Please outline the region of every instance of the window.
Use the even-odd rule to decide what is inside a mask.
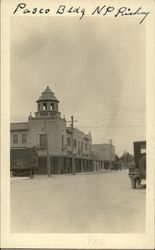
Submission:
[[[62,133],[62,148],[64,148],[64,135]]]
[[[141,154],[146,154],[146,148],[141,148],[140,151]]]
[[[85,143],[85,150],[87,150],[87,143]]]
[[[54,108],[54,103],[51,103],[51,110],[55,109]]]
[[[76,149],[77,144],[77,140],[74,139],[74,146]]]
[[[13,143],[16,144],[18,143],[18,136],[19,135],[15,134],[13,136]]]
[[[40,141],[39,145],[40,143],[40,148],[43,149],[47,148],[46,147],[46,141],[45,134],[40,134]]]
[[[43,110],[47,110],[47,104],[45,102],[43,105]]]
[[[69,136],[67,139],[67,145],[70,146],[71,144]]]
[[[78,151],[80,151],[80,142],[78,140]]]
[[[27,142],[27,135],[26,134],[22,134],[22,142],[23,144]]]
[[[81,142],[81,151],[83,151],[83,142]]]
[[[142,154],[146,154],[146,145],[141,145],[140,150],[141,155]]]

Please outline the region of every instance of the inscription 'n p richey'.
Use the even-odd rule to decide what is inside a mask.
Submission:
[[[118,9],[114,8],[116,7],[110,6],[106,7],[106,5],[101,6],[103,7],[98,6],[92,13],[92,15],[97,14],[103,14],[101,15],[105,16],[109,13],[115,12],[114,17],[132,16],[141,15],[143,15],[143,17],[140,22],[140,25],[148,15],[151,12],[142,11],[142,7],[140,7],[134,11],[131,11],[131,8],[125,7],[121,7]]]

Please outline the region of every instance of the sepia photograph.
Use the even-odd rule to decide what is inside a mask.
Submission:
[[[78,22],[75,17],[63,17],[59,19],[55,17],[40,18],[12,17],[11,22],[11,120],[10,128],[11,172],[11,232],[68,233],[140,233],[145,232],[146,182],[146,56],[145,25],[139,25],[138,21],[125,20],[125,23],[119,22],[113,24],[110,17],[106,20],[97,17],[92,20],[88,16],[82,23]]]
[[[49,15],[52,11],[49,6],[42,8],[29,7],[27,3],[16,3],[9,19],[9,100],[9,128],[8,159],[9,205],[10,235],[24,234],[27,238],[32,234],[45,235],[65,234],[67,238],[71,233],[79,236],[87,234],[86,242],[96,244],[90,239],[91,234],[123,237],[128,234],[135,236],[148,234],[148,209],[148,189],[151,182],[148,172],[148,147],[149,143],[147,129],[147,88],[148,81],[147,60],[148,56],[147,21],[150,14],[140,7],[132,12],[124,6],[117,10],[113,5],[94,5],[90,10],[91,15],[87,15],[87,9],[79,5],[73,8],[72,4],[58,5],[56,15]],[[130,241],[129,248],[135,246]],[[58,241],[62,241],[60,236]]]

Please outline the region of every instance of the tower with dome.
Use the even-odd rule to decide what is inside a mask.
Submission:
[[[36,147],[38,154],[38,174],[47,174],[47,145],[50,159],[51,174],[72,173],[71,164],[72,151],[71,142],[71,128],[66,126],[66,119],[61,117],[61,114],[59,110],[59,101],[49,86],[47,86],[36,101],[37,105],[37,110],[34,114],[30,113],[29,117],[27,122],[11,123],[10,132],[11,136],[10,140],[11,148],[27,148]],[[91,134],[85,134],[84,132],[74,128],[74,146],[75,162],[76,172],[86,171],[90,171],[93,167],[92,161],[91,148],[92,141]],[[47,144],[46,135],[48,139],[48,146]]]

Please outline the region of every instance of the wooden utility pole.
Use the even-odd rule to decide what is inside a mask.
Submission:
[[[45,137],[46,151],[47,166],[47,174],[49,178],[51,175],[50,160],[49,152],[48,141],[47,127],[46,122],[46,118],[44,121],[45,133]]]
[[[71,116],[71,140],[72,154],[72,174],[75,175],[76,174],[75,167],[75,161],[74,146],[74,122],[77,122],[75,121],[74,120],[73,116]]]

